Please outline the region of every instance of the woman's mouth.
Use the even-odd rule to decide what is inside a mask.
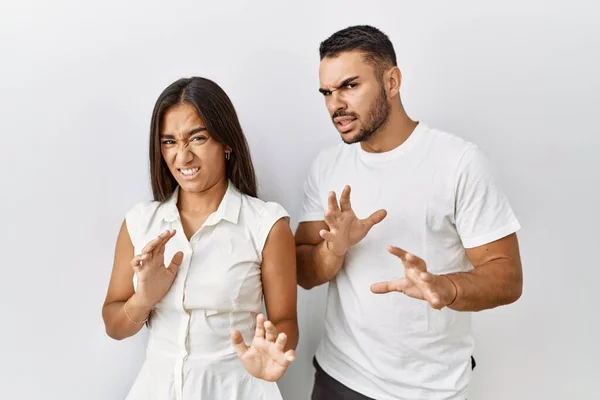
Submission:
[[[184,168],[178,169],[178,170],[183,178],[186,179],[191,179],[195,177],[198,173],[200,169],[199,167],[194,167],[196,168]]]

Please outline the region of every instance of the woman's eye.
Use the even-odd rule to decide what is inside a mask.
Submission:
[[[171,145],[175,143],[175,141],[171,140],[163,140],[162,143],[166,145]]]
[[[192,141],[197,141],[195,142],[201,141],[205,141],[207,138],[203,136],[197,136],[192,138]]]

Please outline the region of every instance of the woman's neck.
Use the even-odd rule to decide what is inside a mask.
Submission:
[[[180,189],[178,200],[178,208],[181,213],[192,214],[210,214],[217,210],[228,188],[228,179],[224,177],[206,189],[198,192],[191,192]]]

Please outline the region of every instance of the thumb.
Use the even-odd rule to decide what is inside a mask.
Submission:
[[[243,338],[239,330],[233,330],[231,335],[232,343],[233,346],[239,358],[241,358],[248,350],[248,348],[244,342]]]
[[[321,238],[328,242],[330,242],[334,240],[334,237],[332,233],[331,232],[324,229],[323,229],[319,231],[319,234]]]
[[[170,264],[168,268],[174,275],[176,275],[183,260],[183,253],[181,252],[177,252],[173,257]]]
[[[380,210],[376,211],[363,221],[366,225],[368,230],[369,229],[370,229],[375,225],[381,222],[387,215],[387,211],[383,209]]]

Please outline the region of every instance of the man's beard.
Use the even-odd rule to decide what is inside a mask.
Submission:
[[[342,139],[346,144],[350,144],[365,141],[371,138],[378,131],[385,126],[389,118],[390,108],[384,88],[382,87],[378,98],[368,114],[368,118],[366,119],[365,126],[361,128],[357,135],[351,139],[347,140],[342,137]]]

